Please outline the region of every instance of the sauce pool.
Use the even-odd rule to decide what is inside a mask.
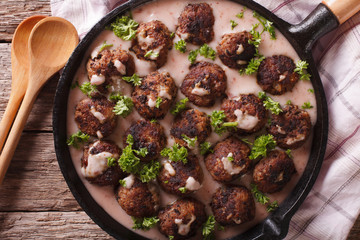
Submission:
[[[215,50],[224,33],[240,32],[245,30],[250,31],[252,25],[258,23],[257,19],[252,16],[252,10],[246,9],[241,5],[230,1],[210,1],[196,1],[197,2],[206,2],[212,7],[215,19],[214,30],[214,40],[207,44]],[[127,228],[132,229],[133,223],[131,217],[124,212],[115,199],[113,187],[102,187],[91,184],[84,178],[81,172],[81,165],[82,149],[76,149],[70,146],[70,151],[73,163],[79,176],[94,199],[109,215]],[[140,23],[155,20],[160,20],[168,27],[171,32],[175,32],[178,17],[186,5],[195,1],[172,0],[161,0],[143,5],[132,11],[134,20]],[[229,98],[238,96],[243,93],[252,93],[256,95],[262,90],[256,82],[256,75],[240,75],[238,71],[227,67],[217,57],[214,61],[198,56],[197,60],[213,62],[221,66],[227,75],[228,85],[226,93]],[[280,203],[285,199],[295,186],[305,169],[310,154],[312,135],[301,148],[292,150],[296,173],[282,191],[268,195],[271,201],[276,200]],[[316,104],[315,95],[307,90],[313,88],[310,81],[299,81],[292,91],[279,96],[270,96],[284,106],[289,99],[295,105],[300,106],[309,101],[314,108],[308,110],[313,126],[316,121]],[[86,70],[86,64],[91,54],[105,41],[109,44],[113,44],[112,50],[119,47],[127,51],[130,47],[132,41],[124,41],[118,38],[110,31],[104,30],[96,39],[88,50],[74,79],[78,81],[80,85],[84,82],[89,81]],[[280,32],[276,30],[276,40],[271,40],[267,31],[262,34],[262,41],[259,48],[259,52],[266,57],[274,55],[285,55],[291,58],[296,62],[300,60],[297,54],[290,44]],[[174,49],[169,51],[167,62],[159,71],[168,71],[179,88],[185,76],[189,71],[190,63],[187,58],[188,52],[184,54]],[[206,168],[202,156],[197,154],[204,173],[204,179],[201,188],[196,192],[192,196],[203,202],[206,206],[207,213],[211,215],[211,209],[209,205],[212,195],[221,184],[213,180]],[[243,232],[265,219],[268,214],[264,205],[256,203],[256,215],[253,221],[231,227],[227,227],[224,231],[216,232],[216,239],[222,239],[234,236]],[[78,131],[74,118],[76,104],[86,96],[77,88],[70,91],[67,116],[67,132],[68,136]],[[123,149],[123,134],[132,123],[141,118],[135,109],[127,118],[118,117],[118,122],[116,130],[108,139],[112,140]],[[149,63],[138,59],[131,51],[134,58],[136,67],[136,73],[143,77],[156,69]],[[164,127],[168,140],[168,147],[173,145],[174,141],[170,136],[170,129],[174,117],[169,113],[159,123]],[[141,235],[153,239],[168,239],[155,228],[148,231],[132,230]],[[115,88],[119,90],[125,95],[130,96],[132,88],[129,84],[122,81]],[[166,194],[161,189],[161,207],[177,199],[174,195]],[[250,188],[251,174],[247,174],[233,182]],[[218,100],[213,107],[209,108],[198,107],[191,104],[188,105],[209,114],[214,110],[219,110],[221,104]],[[226,134],[220,136],[213,132],[207,140],[213,145],[222,139],[226,138]],[[239,24],[232,30],[229,20],[234,20]],[[240,20],[234,16],[244,10],[244,17]],[[179,90],[176,101],[185,97]],[[188,44],[188,49],[192,50],[199,47]],[[251,142],[254,140],[255,134],[247,137]],[[174,43],[180,39],[175,36]],[[265,132],[256,133],[257,136]]]

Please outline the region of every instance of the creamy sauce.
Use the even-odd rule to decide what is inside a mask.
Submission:
[[[132,188],[133,185],[135,181],[135,176],[132,174],[130,174],[130,175],[123,179],[125,184],[125,188],[129,189]]]
[[[245,166],[245,164],[243,167],[235,166],[234,165],[230,159],[231,158],[233,157],[233,154],[230,152],[227,157],[223,157],[221,160],[222,164],[223,162],[224,170],[226,171],[231,175],[237,174],[241,172]]]
[[[174,220],[175,222],[178,226],[178,233],[181,235],[185,236],[189,233],[191,224],[196,220],[196,217],[193,215],[191,215],[191,220],[186,224],[181,223],[183,222],[182,219],[176,219]]]
[[[253,18],[251,9],[245,10],[243,19],[238,19],[234,16],[243,10],[243,6],[229,1],[207,1],[212,8],[215,18],[214,32],[215,32],[214,40],[207,45],[215,49],[225,33],[241,32],[245,30],[250,31],[253,24],[258,23],[257,19]],[[114,219],[131,230],[134,221],[124,212],[115,199],[112,187],[102,187],[91,184],[84,178],[81,172],[81,161],[82,151],[74,148],[70,148],[73,163],[84,184],[97,203]],[[145,22],[153,20],[160,20],[168,27],[171,32],[175,32],[177,20],[181,12],[188,3],[192,1],[175,0],[171,1],[161,0],[143,6],[132,11],[134,19],[138,22]],[[256,95],[262,90],[256,83],[256,75],[239,75],[238,71],[224,66],[218,57],[214,61],[198,56],[196,60],[213,62],[221,66],[227,75],[228,83],[226,93],[229,98],[236,98],[241,94],[252,93]],[[285,199],[295,186],[302,174],[306,166],[311,148],[311,136],[302,147],[292,151],[294,162],[297,172],[281,192],[268,195],[271,201],[276,200],[280,203]],[[269,56],[281,54],[290,57],[296,62],[300,59],[295,51],[284,37],[276,30],[277,41],[271,40],[267,32],[263,32],[259,52],[265,56]],[[85,68],[88,58],[105,41],[109,44],[113,44],[112,50],[119,47],[126,50],[130,49],[131,41],[122,41],[109,31],[103,31],[90,47],[82,64],[74,78],[78,80],[80,84],[88,80]],[[167,62],[159,71],[169,72],[179,88],[185,76],[189,71],[190,63],[187,58],[188,52],[183,54],[174,49],[169,51]],[[288,92],[280,96],[270,96],[284,106],[290,98],[292,103],[300,106],[305,102],[310,102],[312,106],[316,106],[315,95],[306,91],[313,88],[310,81],[299,81],[295,86],[292,92]],[[209,205],[212,195],[221,184],[213,180],[207,171],[202,157],[198,153],[200,165],[204,173],[204,177],[201,188],[191,195],[204,203],[208,214],[212,214]],[[216,232],[217,239],[224,239],[242,233],[263,220],[267,216],[266,207],[256,202],[256,215],[254,220],[232,227],[227,227],[226,231]],[[75,107],[78,102],[85,97],[78,88],[71,91],[69,95],[67,129],[68,136],[78,131],[74,119]],[[123,148],[123,134],[132,123],[141,117],[135,110],[125,119],[119,117],[117,127],[114,133],[108,138],[117,143],[119,147]],[[134,54],[130,52],[134,57],[136,68],[136,74],[144,76],[155,70],[154,63],[137,59]],[[159,123],[163,126],[168,137],[168,147],[173,145],[174,141],[170,136],[170,128],[174,117],[169,113]],[[151,239],[168,239],[154,228],[148,231],[135,230],[135,232]],[[173,195],[166,194],[160,189],[161,207],[172,202],[178,198]],[[120,90],[124,95],[131,96],[132,87],[128,84],[121,81],[114,89]],[[233,182],[250,188],[251,174],[247,174]],[[222,136],[212,133],[207,140],[213,144],[225,138],[226,134]],[[220,100],[212,108],[195,107],[202,111],[209,114],[215,109],[220,109]],[[316,107],[308,110],[313,126],[316,121]],[[239,24],[232,30],[230,24],[230,20],[236,20]],[[179,90],[176,101],[185,97]],[[199,47],[188,44],[188,50],[193,50]],[[254,138],[254,134],[246,138],[252,142]],[[174,43],[178,41],[179,37],[175,36]],[[266,132],[264,131],[256,133],[257,136]],[[188,106],[196,107],[190,103]],[[199,239],[199,235],[193,239]]]
[[[234,115],[237,117],[236,122],[238,123],[237,128],[248,130],[252,129],[253,128],[258,124],[259,120],[256,116],[253,116],[249,114],[246,112],[245,113],[240,110],[241,109],[237,109],[234,111]]]
[[[201,184],[192,177],[189,177],[186,181],[186,183],[185,188],[191,191],[195,191],[200,189],[201,188]]]

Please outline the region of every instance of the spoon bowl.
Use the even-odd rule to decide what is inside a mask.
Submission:
[[[28,51],[28,42],[31,32],[34,27],[38,22],[47,16],[37,15],[28,18],[21,22],[15,31],[12,41],[11,50],[12,77],[11,90],[8,104],[1,120],[0,125],[0,153],[6,139],[21,102],[25,94],[28,83],[29,75],[29,69],[30,63]]]
[[[76,29],[71,23],[64,19],[57,17],[49,17],[43,19],[36,24],[31,32],[28,43],[30,64],[29,80],[24,98],[3,149],[0,156],[0,184],[1,184],[14,153],[27,120],[37,96],[41,89],[48,79],[61,69],[65,64],[78,43],[78,37]]]

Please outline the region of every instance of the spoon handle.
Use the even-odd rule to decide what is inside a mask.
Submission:
[[[0,123],[0,153],[2,149],[9,132],[12,124],[14,120],[19,107],[24,96],[23,95],[13,94],[11,92],[10,97],[8,103]]]
[[[0,184],[1,184],[5,176],[7,170],[10,164],[10,162],[13,156],[21,136],[21,134],[25,126],[27,120],[31,111],[33,105],[39,92],[27,91],[22,102],[18,113],[16,117],[10,132],[4,146],[0,156]]]

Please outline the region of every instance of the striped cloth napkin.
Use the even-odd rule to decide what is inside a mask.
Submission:
[[[329,137],[325,159],[319,176],[313,188],[299,210],[291,220],[289,231],[286,239],[330,239],[334,240],[345,239],[358,216],[360,208],[360,149],[357,145],[360,141],[360,103],[359,99],[360,79],[360,14],[357,14],[337,29],[324,37],[314,45],[313,54],[326,92],[329,110]],[[81,38],[89,29],[107,13],[123,2],[125,0],[51,0],[51,7],[52,15],[66,18],[75,25]],[[304,19],[322,0],[255,0],[281,18],[291,23],[297,23]]]

